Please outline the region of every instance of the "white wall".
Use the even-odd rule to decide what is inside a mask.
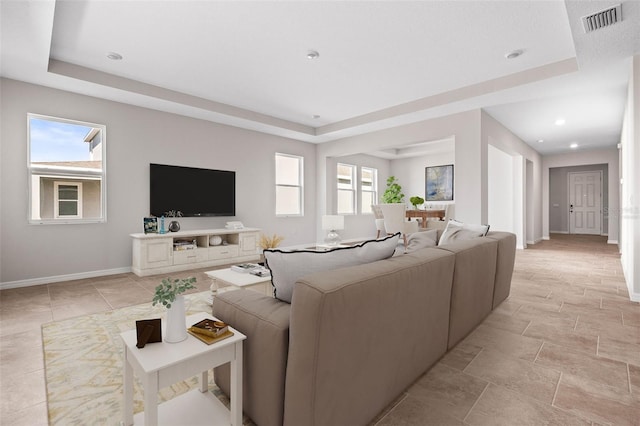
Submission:
[[[413,196],[419,196],[426,199],[425,189],[426,191],[426,167],[454,164],[454,175],[456,171],[455,162],[455,144],[452,140],[449,152],[439,152],[432,154],[422,156],[403,159],[391,160],[391,174],[397,177],[404,190],[406,205],[412,208],[409,199]],[[454,204],[457,197],[456,190],[456,183],[454,178],[454,200],[450,202],[448,201],[438,202],[435,204]],[[430,203],[425,203],[424,207]]]
[[[539,153],[524,142],[487,113],[482,111],[481,134],[482,148],[486,158],[490,146],[510,155],[513,162],[513,203],[510,204],[513,221],[513,232],[517,235],[517,247],[526,247],[525,236],[528,241],[536,242],[542,240],[542,210],[541,206],[542,170],[542,158]],[[482,174],[482,187],[487,189],[491,169],[485,165]],[[484,204],[483,223],[487,223],[489,203]]]
[[[635,55],[632,62],[628,89],[627,106],[625,113],[621,138],[620,162],[621,170],[620,200],[621,212],[621,224],[620,240],[621,258],[623,269],[630,295],[632,300],[640,302],[640,200],[638,196],[640,188],[640,55]]]
[[[617,244],[619,233],[619,206],[618,169],[618,153],[616,148],[612,148],[605,150],[579,151],[563,154],[551,155],[543,157],[543,187],[542,192],[543,198],[542,202],[543,208],[543,235],[545,239],[549,239],[550,225],[549,227],[550,195],[550,169],[556,168],[578,166],[590,166],[600,164],[606,164],[608,171],[607,183],[608,205],[602,206],[607,209],[608,216],[607,221],[608,241],[613,244]]]
[[[236,220],[241,220],[248,226],[260,228],[266,232],[284,235],[286,245],[302,244],[315,241],[316,210],[315,206],[316,172],[316,145],[204,121],[10,80],[1,79],[1,96],[0,197],[2,203],[0,207],[0,287],[36,284],[58,280],[128,271],[131,265],[131,242],[129,234],[142,231],[142,217],[149,215],[149,162],[236,171]],[[27,112],[104,124],[107,128],[107,224],[30,225],[27,221]],[[298,218],[276,218],[274,202],[274,155],[276,151],[305,157],[305,216]],[[179,221],[183,230],[223,227],[228,218],[184,218]]]
[[[488,222],[491,230],[497,231],[514,232],[514,212],[513,207],[515,203],[514,198],[514,172],[513,157],[489,144],[488,149]]]

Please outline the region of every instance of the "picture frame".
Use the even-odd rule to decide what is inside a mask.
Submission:
[[[143,226],[144,232],[145,234],[152,233],[158,233],[158,222],[156,217],[145,217],[143,220]]]
[[[449,165],[444,165],[428,167],[425,168],[425,201],[453,201],[454,197],[454,164]]]

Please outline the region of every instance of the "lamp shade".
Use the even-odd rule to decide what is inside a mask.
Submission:
[[[338,215],[322,215],[322,230],[340,230],[344,229],[344,216]]]

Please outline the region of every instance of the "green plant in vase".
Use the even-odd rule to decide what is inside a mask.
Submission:
[[[387,180],[387,187],[382,195],[382,199],[383,203],[404,203],[404,195],[402,192],[402,187],[398,182],[395,176],[390,176]]]
[[[175,301],[177,296],[190,289],[197,288],[192,284],[196,282],[196,278],[192,277],[177,279],[172,279],[169,277],[163,279],[161,284],[156,287],[152,305],[154,306],[159,303],[163,305],[169,310]]]
[[[424,198],[423,198],[419,196],[413,196],[409,198],[410,202],[416,210],[417,210],[419,206],[423,205],[425,201]]]

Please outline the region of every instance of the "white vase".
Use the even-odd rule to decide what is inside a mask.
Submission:
[[[167,311],[166,319],[167,321],[164,341],[168,343],[175,343],[183,341],[187,338],[185,304],[184,296],[178,295]]]

